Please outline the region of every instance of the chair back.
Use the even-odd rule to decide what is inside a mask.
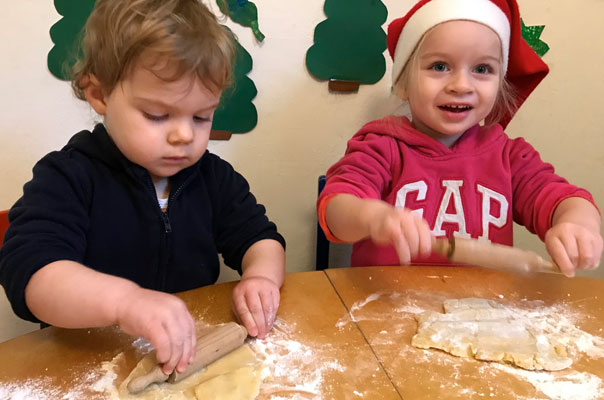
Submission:
[[[329,242],[326,237],[318,221],[317,222],[316,251],[315,270],[323,270],[328,268],[329,254]],[[325,175],[321,175],[318,179],[318,194],[319,196],[325,185],[326,179]]]
[[[4,237],[4,235],[9,225],[8,216],[8,214],[9,210],[2,210],[4,211],[0,211],[0,247],[1,249],[3,243]]]

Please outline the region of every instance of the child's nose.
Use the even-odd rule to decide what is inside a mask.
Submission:
[[[192,141],[194,135],[192,126],[189,124],[184,122],[180,122],[174,124],[171,128],[170,132],[168,136],[168,140],[171,144],[188,143]]]
[[[447,85],[447,90],[454,93],[463,94],[473,91],[472,90],[471,80],[467,73],[463,71],[458,71],[450,75],[452,76]]]

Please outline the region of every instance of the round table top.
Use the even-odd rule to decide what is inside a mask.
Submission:
[[[539,274],[522,276],[470,267],[367,267],[335,269],[288,274],[281,292],[281,303],[274,329],[265,340],[248,339],[251,345],[272,367],[273,377],[262,384],[259,398],[348,399],[355,398],[378,399],[457,399],[480,398],[513,399],[562,399],[567,392],[579,399],[604,399],[604,341],[603,337],[604,311],[600,293],[604,293],[604,281],[584,278],[569,279],[559,275]],[[537,308],[556,313],[569,323],[591,347],[571,354],[573,365],[566,370],[552,373],[527,371],[501,364],[456,357],[437,350],[420,350],[410,345],[417,328],[415,315],[425,310],[442,311],[443,299],[477,297],[495,300],[505,305]],[[116,327],[70,330],[51,327],[24,335],[0,344],[0,398],[72,398],[103,399],[114,398],[115,389],[150,348],[146,341],[127,336]],[[185,301],[198,323],[215,325],[233,320],[229,299],[235,282],[209,286],[177,294]]]

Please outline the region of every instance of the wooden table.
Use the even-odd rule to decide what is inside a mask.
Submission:
[[[568,279],[559,275],[541,274],[523,276],[476,268],[430,267],[417,267],[359,268],[325,270],[330,280],[403,399],[549,399],[569,399],[570,395],[559,397],[562,390],[570,390],[566,376],[579,379],[592,378],[596,381],[604,378],[604,358],[593,359],[583,356],[574,362],[569,370],[552,373],[531,372],[494,363],[458,358],[437,350],[421,350],[413,347],[409,344],[418,327],[412,315],[424,309],[442,312],[443,299],[475,297],[491,299],[507,305],[530,304],[534,301],[543,302],[543,306],[561,305],[561,310],[572,309],[575,314],[584,316],[577,324],[578,328],[592,335],[602,336],[604,324],[604,281],[581,278]],[[604,399],[604,384],[598,397],[583,396],[575,390],[585,390],[588,385],[574,385],[573,399]],[[537,390],[536,386],[549,390],[550,397]]]
[[[287,275],[281,294],[281,303],[275,328],[267,340],[254,342],[280,351],[273,360],[277,367],[292,368],[277,375],[273,382],[263,384],[260,398],[345,399],[446,399],[493,398],[500,399],[547,398],[530,382],[504,369],[494,368],[492,364],[454,357],[436,350],[418,350],[409,345],[416,328],[413,313],[423,309],[442,311],[442,300],[448,298],[479,297],[497,300],[505,304],[541,300],[546,305],[563,303],[577,312],[590,317],[576,322],[579,329],[601,337],[604,324],[604,304],[599,297],[604,291],[604,281],[581,278],[569,279],[554,275],[518,276],[474,268],[432,267],[374,267],[337,269]],[[121,382],[146,351],[140,342],[112,328],[73,330],[50,328],[34,332],[0,344],[0,398],[72,398],[103,399],[109,396],[97,387],[100,379],[107,375],[105,364],[113,362],[116,385]],[[215,324],[234,320],[229,305],[234,282],[201,288],[180,294],[197,320]],[[574,360],[573,372],[604,378],[604,358],[591,359],[584,357]]]

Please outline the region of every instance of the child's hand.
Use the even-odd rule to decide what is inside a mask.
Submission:
[[[167,376],[175,370],[182,373],[193,360],[195,355],[196,335],[194,320],[183,301],[173,295],[156,291],[141,288],[137,288],[126,295],[117,309],[118,324],[124,332],[133,336],[140,336],[149,340],[156,350],[156,356],[158,364],[163,364],[162,370]]]
[[[577,269],[594,269],[599,265],[603,249],[603,241],[601,235],[588,229],[581,225],[569,222],[557,223],[546,233],[545,240],[546,247],[552,259],[560,268],[562,272],[568,277],[573,277]]]
[[[372,241],[379,245],[393,245],[397,253],[399,260],[402,265],[406,265],[410,263],[412,258],[418,255],[427,256],[431,253],[432,239],[432,235],[429,227],[426,221],[421,217],[413,213],[407,209],[397,209],[384,203],[384,205],[369,222],[369,235]]]
[[[272,328],[279,305],[280,297],[279,286],[271,280],[262,276],[250,276],[242,278],[233,291],[232,304],[233,310],[241,322],[247,330],[249,335],[253,337],[264,338]]]

